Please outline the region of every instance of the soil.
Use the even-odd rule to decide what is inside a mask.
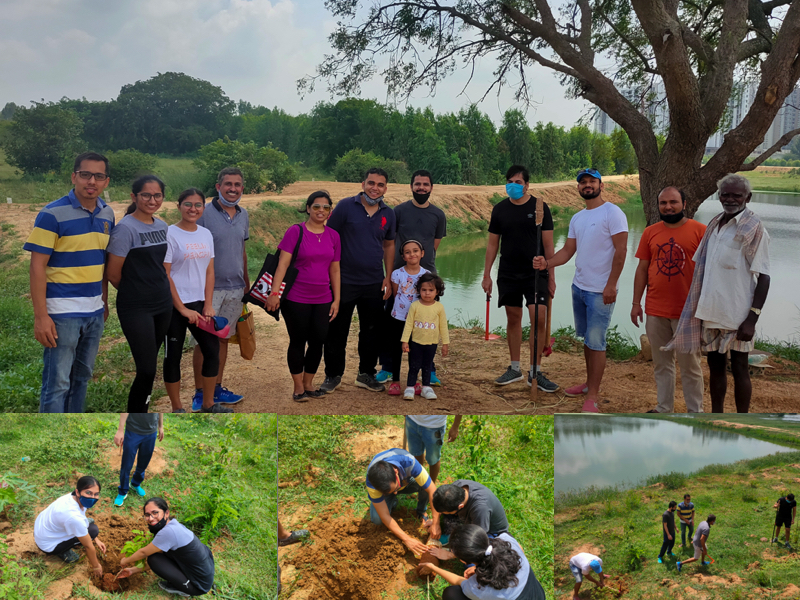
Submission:
[[[117,579],[116,575],[121,571],[120,561],[122,557],[121,551],[125,543],[135,537],[133,530],[145,530],[145,525],[143,519],[127,515],[106,513],[96,516],[96,523],[100,530],[99,538],[107,545],[107,552],[105,556],[99,555],[104,574],[102,579],[91,574],[92,582],[99,588],[104,591],[119,593],[125,591],[134,591],[144,588],[148,583],[147,573],[139,573],[129,578]]]
[[[109,440],[103,439],[98,445],[100,453],[99,461],[106,465],[113,471],[119,473],[121,466],[121,460],[122,456],[121,447],[117,447]],[[147,467],[146,476],[159,474],[167,470],[166,454],[163,446],[156,445],[151,459]],[[135,461],[132,467],[132,472],[135,468]]]
[[[282,599],[291,600],[304,600],[308,598],[327,598],[335,600],[374,600],[397,597],[404,589],[422,583],[415,570],[419,562],[398,539],[384,528],[371,523],[366,504],[349,498],[329,505],[310,521],[305,521],[301,524],[312,533],[308,543],[279,548],[279,559],[281,566]],[[403,530],[424,542],[428,535],[412,511],[400,506],[393,515]],[[289,527],[295,527],[295,514],[287,512],[279,517]]]
[[[567,398],[562,389],[586,380],[583,354],[556,352],[544,361],[543,370],[563,388],[554,394],[539,393],[537,401],[531,403],[528,386],[522,382],[501,387],[492,382],[508,366],[508,349],[505,340],[485,341],[477,331],[451,330],[450,357],[437,357],[438,374],[445,386],[435,389],[439,399],[427,402],[418,397],[412,402],[355,387],[358,324],[353,322],[346,352],[348,359],[341,386],[332,394],[300,404],[292,400],[292,382],[284,362],[288,338],[283,319],[278,323],[263,311],[254,311],[258,351],[252,361],[241,359],[234,345],[230,350],[225,372],[225,385],[246,399],[232,408],[238,412],[276,412],[280,414],[398,414],[423,411],[427,414],[550,414],[562,412],[580,412],[584,398]],[[629,413],[644,412],[654,407],[657,399],[652,363],[639,358],[623,362],[608,361],[601,389],[599,407],[605,413]],[[796,365],[771,357],[773,368],[754,374],[750,412],[797,412],[800,393]],[[465,211],[475,218],[487,219],[492,209],[488,198],[505,190],[502,186],[443,186],[435,186],[436,202],[449,214],[463,216]],[[327,182],[298,182],[286,188],[282,195],[253,195],[242,198],[242,206],[254,207],[264,200],[295,204],[314,190],[325,189],[336,199],[358,192],[358,184]],[[571,181],[533,185],[534,192],[553,205],[579,208],[583,205]],[[37,213],[28,205],[0,205],[0,221],[13,223],[20,238],[26,238]],[[634,191],[638,185],[637,177],[608,176],[607,197],[613,201],[623,200],[614,191]],[[392,185],[385,198],[391,206],[406,200],[411,196],[406,186]],[[172,410],[165,396],[151,402],[151,410],[165,412]],[[678,375],[675,409],[679,412],[686,411]],[[193,392],[190,385],[184,385],[181,397],[184,407],[189,409]],[[704,363],[705,380],[704,411],[711,411],[707,368]],[[728,386],[727,410],[734,411],[732,377]],[[191,353],[183,356],[182,371],[191,374]],[[119,219],[125,211],[127,201],[112,204]],[[316,384],[323,380],[324,361],[319,369]],[[270,244],[275,242],[271,235],[263,235]]]
[[[351,450],[356,461],[361,462],[366,462],[370,460],[378,453],[390,448],[397,448],[402,447],[404,431],[401,427],[391,425],[379,430],[360,433],[351,438],[348,442],[348,446]]]

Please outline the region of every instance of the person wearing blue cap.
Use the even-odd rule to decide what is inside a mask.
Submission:
[[[548,259],[538,255],[533,262],[534,269],[547,269],[563,265],[576,255],[574,276],[572,286],[572,298],[576,335],[584,339],[584,354],[587,371],[587,381],[564,389],[567,396],[587,395],[582,408],[583,412],[597,413],[600,386],[606,363],[606,334],[616,302],[619,278],[623,268],[627,251],[628,224],[624,212],[617,206],[602,198],[603,186],[601,174],[595,169],[588,168],[579,172],[577,176],[577,188],[587,207],[575,214],[570,221],[568,236],[565,246]]]
[[[579,593],[584,578],[601,587],[605,587],[605,580],[611,576],[603,573],[602,564],[602,559],[590,553],[583,552],[576,555],[569,559],[569,566],[576,582],[573,589],[573,600],[580,600]],[[592,571],[600,576],[596,579],[591,576]]]

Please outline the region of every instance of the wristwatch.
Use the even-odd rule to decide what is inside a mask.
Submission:
[[[754,307],[750,307],[750,310],[758,316],[760,316],[762,310]]]

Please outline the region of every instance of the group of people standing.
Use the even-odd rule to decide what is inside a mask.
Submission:
[[[206,205],[205,194],[193,187],[178,196],[179,222],[170,226],[154,215],[162,208],[166,184],[153,174],[134,180],[127,214],[116,224],[113,211],[100,197],[110,180],[107,158],[91,151],[77,156],[71,177],[74,187],[66,196],[42,208],[24,248],[31,252],[30,283],[35,320],[35,337],[45,348],[39,412],[82,412],[104,325],[108,315],[108,282],[117,288],[116,312],[136,366],[136,374],[128,394],[128,413],[147,413],[157,370],[158,352],[166,340],[163,373],[173,412],[185,412],[180,399],[180,364],[187,327],[196,343],[193,360],[195,389],[191,409],[196,412],[233,412],[228,406],[244,399],[221,385],[228,344],[242,310],[241,299],[249,284],[245,243],[249,236],[248,212],[238,205],[243,191],[243,175],[237,167],[221,170],[216,186],[219,195]],[[226,328],[219,316],[232,326]]]

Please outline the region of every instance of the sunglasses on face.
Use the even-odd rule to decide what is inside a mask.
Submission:
[[[182,207],[189,209],[193,207],[197,209],[200,209],[204,207],[204,203],[197,202],[197,203],[188,202],[184,202],[183,204],[182,202]]]
[[[108,175],[104,173],[95,173],[88,171],[76,171],[74,172],[81,180],[88,181],[93,177],[98,182],[105,181],[108,177]]]
[[[314,204],[310,207],[315,211],[322,210],[325,212],[330,212],[331,208],[331,205]]]

